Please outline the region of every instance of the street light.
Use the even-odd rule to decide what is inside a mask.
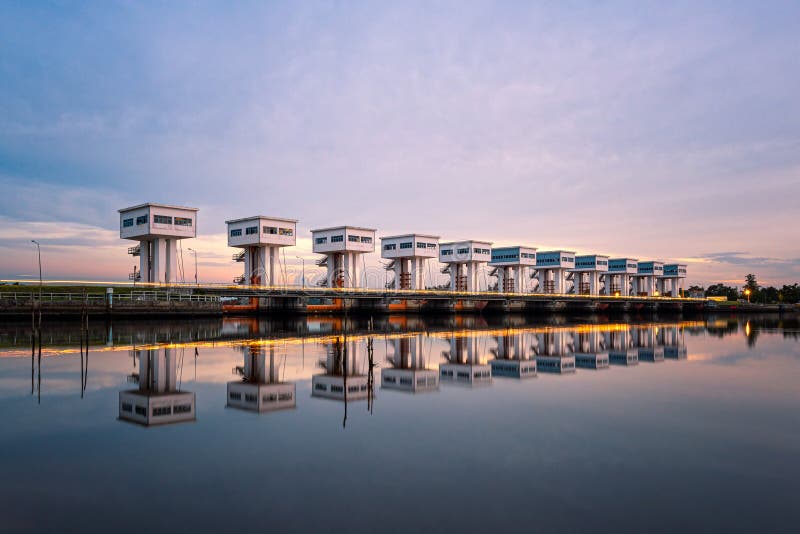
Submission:
[[[187,249],[192,252],[194,256],[195,272],[195,277],[194,275],[195,281],[195,285],[199,285],[198,282],[198,278],[197,257],[197,251],[191,248]]]
[[[744,293],[747,298],[748,303],[750,303],[750,298],[751,290],[748,288],[744,290]]]
[[[32,243],[36,244],[37,248],[38,258],[39,273],[40,289],[40,294],[41,296],[42,280],[42,272],[41,255],[41,251],[39,242],[35,240],[31,240]]]
[[[305,287],[305,283],[304,264],[304,258],[300,257],[301,256],[296,256],[297,259],[301,259],[302,265],[302,284],[303,290]]]

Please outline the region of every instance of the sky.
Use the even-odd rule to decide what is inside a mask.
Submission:
[[[765,284],[800,283],[800,2],[783,2],[410,2],[50,2],[4,1],[0,11],[0,279],[38,277],[34,239],[41,241],[45,279],[125,280],[134,263],[119,235],[118,209],[148,201],[198,207],[198,238],[181,246],[197,249],[200,280],[229,281],[241,272],[226,245],[224,220],[258,214],[298,218],[298,247],[284,251],[290,278],[297,279],[302,257],[313,275],[309,228],[349,224],[378,228],[378,236],[410,232],[432,233],[446,240],[467,239],[688,263],[688,284],[739,283],[752,271]],[[377,253],[364,262],[380,269]]]

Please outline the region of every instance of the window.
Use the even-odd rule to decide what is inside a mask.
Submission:
[[[344,236],[342,235],[334,235],[336,236],[331,236],[331,243],[336,243],[345,241],[344,240]]]
[[[263,226],[263,233],[266,234],[273,234],[271,235],[277,234],[277,227],[275,227]]]
[[[125,228],[133,226],[134,221],[133,218],[123,219],[122,226]]]
[[[407,377],[401,377],[400,380],[400,384],[403,385],[413,385],[413,382],[411,378]]]
[[[330,386],[330,390],[331,392],[340,393],[344,391],[344,390],[343,386],[339,385],[332,385]]]
[[[488,249],[479,248],[475,248],[475,253],[480,254],[484,254],[488,255],[492,252]]]
[[[462,254],[469,254],[470,250],[469,248],[459,248],[458,250],[457,248],[457,253],[461,255]]]
[[[233,237],[241,236],[242,234],[242,230],[240,229],[232,229],[230,232],[230,236]]]
[[[143,216],[138,216],[136,219],[136,224],[138,225],[147,224],[148,222],[148,215],[141,215]]]
[[[192,225],[192,220],[191,218],[179,217],[175,217],[174,220],[174,224],[177,226],[187,226],[191,227]]]
[[[250,403],[256,403],[258,399],[257,395],[253,394],[245,394],[245,402]]]
[[[452,249],[441,249],[440,252],[441,255],[444,256],[452,255]]]
[[[189,413],[191,412],[191,405],[189,404],[180,404],[182,405],[178,405],[174,406],[173,412],[176,414]]]
[[[384,250],[396,250],[396,244],[392,243],[393,244],[388,244],[384,245]]]
[[[130,403],[122,403],[121,410],[124,412],[132,412],[133,407],[132,406]]]
[[[154,215],[154,223],[159,224],[164,224],[171,225],[172,223],[172,217],[170,216],[158,215]]]
[[[139,405],[135,406],[135,413],[138,415],[142,416],[146,416],[147,412],[145,408],[146,407],[138,406]]]
[[[383,379],[385,383],[392,383],[392,384],[396,383],[396,381],[395,377],[391,376],[384,376]]]
[[[427,243],[427,248],[431,248],[433,249],[437,248],[437,245],[434,243]]]
[[[258,234],[258,227],[256,226],[252,226],[254,227],[247,227],[245,230],[246,235],[253,235]]]
[[[361,243],[367,244],[371,244],[372,242],[372,237],[362,236],[361,239]]]
[[[321,238],[316,238],[315,241],[316,244],[323,244],[327,243],[327,237],[319,237]]]
[[[348,235],[348,242],[353,242],[357,243],[360,242],[360,237],[356,235]]]
[[[325,384],[317,383],[319,384],[315,384],[314,389],[318,391],[327,391],[327,385]]]
[[[172,414],[172,410],[171,406],[160,406],[162,407],[157,407],[153,408],[152,413],[154,417],[170,415]]]
[[[422,249],[427,249],[427,243],[421,242],[417,242],[417,248]]]
[[[400,249],[410,249],[413,247],[413,243],[411,242],[403,242],[405,243],[400,243]]]
[[[292,400],[293,396],[293,394],[289,392],[284,392],[286,393],[280,393],[278,396],[278,400],[281,401],[288,401]]]
[[[230,392],[229,396],[230,400],[240,401],[241,399],[241,393],[237,392]]]
[[[280,228],[279,231],[279,235],[286,236],[293,236],[293,229],[289,228]]]

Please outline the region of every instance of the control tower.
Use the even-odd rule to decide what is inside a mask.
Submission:
[[[438,257],[439,237],[421,234],[405,234],[407,235],[381,237],[381,258],[392,260],[385,268],[395,273],[394,284],[394,289],[407,289],[418,290],[425,289],[424,276],[424,268],[426,260]]]
[[[605,290],[605,295],[612,296],[629,296],[631,291],[632,279],[638,272],[638,259],[632,258],[614,258],[608,260],[608,270],[606,275]]]
[[[575,267],[575,251],[556,250],[558,251],[537,252],[536,259],[536,268],[539,285],[538,286],[537,293],[564,294],[569,293],[567,286],[571,281],[573,276],[570,270]]]
[[[327,267],[327,276],[324,282],[325,287],[349,287],[354,288],[361,287],[358,271],[358,259],[361,254],[374,252],[375,242],[375,229],[352,226],[340,226],[329,228],[311,230],[314,253],[322,254],[326,256],[317,262],[318,267]]]
[[[491,260],[491,247],[492,243],[470,240],[457,242],[441,243],[439,251],[439,261],[448,265],[440,272],[450,274],[450,291],[478,292],[478,269],[481,264],[486,263]]]
[[[527,283],[530,279],[527,269],[536,267],[536,248],[523,246],[511,246],[513,247],[491,248],[491,260],[488,265],[494,269],[490,275],[496,275],[498,279],[497,291],[511,293],[528,291]]]
[[[230,220],[226,221],[228,232],[228,246],[244,249],[232,257],[235,262],[244,262],[244,272],[242,276],[234,279],[234,283],[241,283],[245,285],[276,285],[275,268],[279,260],[279,251],[281,247],[296,245],[296,226],[297,220],[265,216],[254,216],[252,217]]]
[[[684,280],[687,274],[687,264],[665,264],[663,267],[663,275],[658,279],[659,290],[662,296],[680,297],[682,296]]]
[[[139,245],[128,248],[128,253],[140,259],[139,271],[129,275],[130,280],[152,283],[174,283],[178,281],[178,261],[177,244],[178,240],[196,237],[197,208],[180,207],[154,203],[147,203],[118,210],[120,217],[120,238],[138,241]]]
[[[574,268],[569,271],[573,273],[574,281],[574,286],[576,294],[585,295],[596,295],[600,294],[600,279],[608,270],[608,256],[598,255],[583,255],[575,257],[575,261]]]

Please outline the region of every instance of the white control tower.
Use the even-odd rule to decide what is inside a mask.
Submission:
[[[178,261],[177,244],[178,240],[196,237],[197,208],[180,207],[154,203],[147,203],[118,210],[120,217],[120,238],[138,241],[139,245],[128,249],[129,254],[140,257],[139,271],[130,275],[130,280],[154,283],[175,283],[178,279]]]
[[[426,260],[437,257],[439,237],[421,234],[405,234],[407,235],[381,237],[381,258],[392,260],[385,269],[395,271],[394,288],[418,290],[425,289],[424,276],[424,268]]]
[[[278,255],[281,247],[296,245],[296,226],[297,220],[265,216],[254,216],[245,218],[226,221],[228,238],[228,246],[244,249],[233,256],[234,261],[244,262],[244,272],[242,276],[233,281],[247,285],[276,285],[275,268],[279,260]]]
[[[326,255],[316,264],[321,267],[327,267],[327,276],[324,283],[328,287],[361,287],[358,271],[358,259],[361,254],[374,252],[375,242],[375,229],[352,226],[340,226],[328,228],[312,230],[313,252]]]

